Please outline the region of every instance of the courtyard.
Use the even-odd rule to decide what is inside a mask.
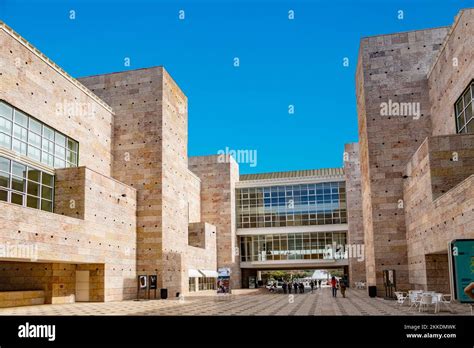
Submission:
[[[322,288],[310,293],[288,295],[282,294],[271,294],[262,289],[262,292],[225,296],[210,295],[206,296],[190,296],[179,299],[109,302],[62,304],[53,304],[8,308],[0,309],[0,316],[5,315],[47,316],[51,315],[84,316],[110,315],[125,316],[129,315],[138,316],[216,316],[220,315],[245,316],[315,316],[326,315],[330,316],[349,315],[357,316],[374,315],[390,316],[395,315],[426,315],[430,316],[441,315],[472,315],[469,305],[455,304],[450,305],[454,313],[445,310],[433,315],[433,309],[420,314],[417,309],[410,309],[408,305],[400,306],[394,301],[368,297],[366,290],[349,289],[344,299],[339,293],[337,298],[331,298],[331,288]]]

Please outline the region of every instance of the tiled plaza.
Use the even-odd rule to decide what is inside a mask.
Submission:
[[[400,306],[394,301],[368,297],[365,290],[347,290],[347,298],[342,298],[339,293],[337,298],[332,298],[329,287],[309,292],[290,296],[286,294],[273,294],[263,291],[259,294],[239,295],[226,297],[210,296],[193,296],[178,300],[164,300],[132,301],[97,303],[81,303],[54,305],[43,305],[0,309],[0,315],[124,315],[155,315],[167,316],[182,315],[201,316],[228,315],[274,315],[278,316],[309,315],[445,315],[471,315],[470,306],[452,303],[453,314],[445,309],[438,314],[433,314],[433,308],[426,312],[419,313],[417,309],[409,309],[409,305]]]

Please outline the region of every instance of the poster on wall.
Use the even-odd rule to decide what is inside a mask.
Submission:
[[[152,290],[157,289],[157,275],[150,275],[149,278],[149,290],[150,288]]]
[[[139,288],[142,289],[146,289],[147,287],[147,276],[145,275],[139,275],[138,278],[139,284]]]
[[[474,239],[457,239],[459,240],[454,240],[449,243],[449,257],[451,294],[457,300],[462,303],[474,303]]]
[[[217,293],[220,294],[230,294],[231,289],[230,288],[230,275],[231,271],[230,268],[220,268],[218,269],[217,288]]]

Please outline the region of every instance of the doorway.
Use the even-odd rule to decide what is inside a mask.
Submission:
[[[89,282],[90,276],[89,271],[77,270],[76,273],[76,286],[75,291],[76,297],[75,301],[78,302],[89,302],[89,296],[90,280]]]

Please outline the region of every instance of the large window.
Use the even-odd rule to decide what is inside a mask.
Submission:
[[[463,93],[460,98],[456,101],[455,107],[456,121],[456,129],[457,133],[474,133],[474,120],[473,116],[474,112],[474,79]]]
[[[325,183],[249,188],[237,189],[237,228],[272,227],[335,224],[347,223],[345,182],[329,182]]]
[[[27,207],[39,209],[51,212],[53,211],[54,183],[54,176],[36,169],[32,167],[24,165],[4,157],[0,157],[0,201],[8,202]]]
[[[340,259],[347,258],[346,251],[346,232],[313,232],[311,233],[299,233],[244,236],[240,237],[241,251],[241,262],[285,260],[294,260],[305,259],[309,260],[328,259]]]
[[[0,147],[3,147],[42,163],[55,168],[74,167],[78,166],[78,143],[72,139],[58,132],[41,122],[13,107],[5,103],[0,101]]]
[[[200,277],[199,279],[198,277],[199,286],[199,290],[215,290],[216,288],[216,278],[206,277]]]
[[[189,292],[195,292],[196,290],[196,278],[194,277],[190,277],[188,278],[189,286]]]

